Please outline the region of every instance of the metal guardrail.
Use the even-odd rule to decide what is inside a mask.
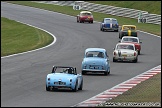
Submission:
[[[82,5],[82,10],[85,10],[97,12],[104,13],[117,16],[121,16],[126,17],[138,19],[139,13],[141,12],[143,16],[143,17],[147,19],[146,23],[156,24],[160,24],[161,26],[161,15],[154,14],[150,14],[146,11],[136,10],[137,9],[124,8],[112,6],[98,4],[86,2],[83,2]],[[73,5],[75,1],[32,1],[35,2],[45,3],[58,5],[65,6],[63,5],[69,6],[73,6]]]

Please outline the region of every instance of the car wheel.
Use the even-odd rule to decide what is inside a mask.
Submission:
[[[113,62],[117,62],[116,61],[113,57]]]
[[[80,86],[80,87],[77,89],[82,90],[83,84],[83,79]]]
[[[82,71],[82,75],[85,75],[87,73],[84,71]]]
[[[138,55],[140,55],[140,51],[138,51]]]
[[[90,22],[93,23],[93,21]]]
[[[121,40],[123,36],[120,36],[120,38]]]
[[[46,84],[46,91],[50,91],[50,90],[49,86],[48,88]]]
[[[74,92],[78,91],[77,90],[78,82],[76,82],[75,87],[75,88],[71,90]]]
[[[103,28],[101,26],[100,30],[103,31]]]
[[[110,70],[109,68],[108,74],[110,74]]]
[[[135,60],[132,61],[135,63],[137,63],[138,59],[137,57]]]
[[[108,73],[107,71],[103,73],[105,74],[103,75],[106,75],[107,77]]]

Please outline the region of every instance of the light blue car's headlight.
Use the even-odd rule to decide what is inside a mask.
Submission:
[[[104,70],[104,66],[101,66],[102,70]]]
[[[84,63],[82,67],[84,69],[86,69],[86,65]]]

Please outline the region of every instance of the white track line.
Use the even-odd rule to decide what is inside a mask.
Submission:
[[[157,71],[156,72],[156,74],[161,73],[161,65],[157,66],[147,71],[132,78],[117,85],[107,90],[106,90],[99,94],[91,98],[84,101],[73,106],[70,107],[95,107],[99,105],[100,106],[102,106],[103,103],[103,106],[105,102],[120,95],[121,94],[122,94],[135,86],[143,81],[148,80],[146,79],[150,78],[155,75],[155,72],[153,74],[152,71]],[[149,73],[149,77],[148,75]],[[144,77],[141,77],[142,76]]]

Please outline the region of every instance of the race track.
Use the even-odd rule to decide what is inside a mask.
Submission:
[[[127,80],[152,68],[161,64],[161,38],[144,33],[138,32],[138,36],[142,42],[142,47],[141,54],[138,59],[138,63],[112,63],[112,55],[113,49],[119,40],[118,36],[118,32],[101,32],[99,29],[99,22],[94,22],[93,24],[85,23],[77,23],[76,18],[61,14],[44,10],[23,6],[10,4],[1,2],[1,17],[5,17],[14,20],[29,24],[46,30],[56,36],[57,40],[55,44],[51,46],[44,49],[20,55],[12,56],[14,57],[1,58],[1,107],[67,107],[72,106],[92,97],[122,82]],[[75,92],[67,91],[55,91],[47,92],[45,89],[45,83],[46,75],[51,72],[53,65],[75,66],[80,74],[81,70],[81,64],[84,54],[85,49],[91,47],[100,47],[106,49],[110,58],[111,68],[111,74],[107,76],[101,75],[84,75],[83,78],[84,82],[82,91]]]

